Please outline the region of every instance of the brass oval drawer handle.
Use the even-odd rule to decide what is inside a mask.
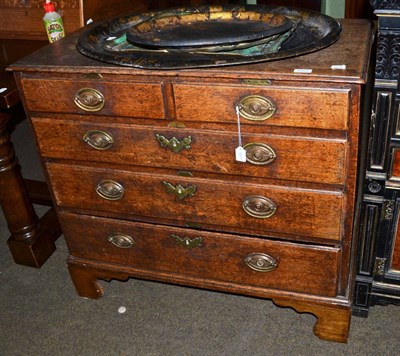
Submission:
[[[252,253],[245,257],[245,262],[249,268],[258,272],[269,272],[274,270],[278,265],[277,260],[271,256],[268,255],[263,253]]]
[[[173,137],[169,139],[162,135],[158,134],[156,134],[156,138],[159,143],[161,147],[169,149],[175,153],[179,153],[180,151],[184,149],[188,150],[191,149],[191,144],[192,140],[191,136],[186,137],[181,140],[177,139],[178,138]]]
[[[275,214],[277,207],[273,201],[265,197],[261,196],[247,196],[242,203],[242,207],[247,214],[253,217],[262,219],[271,217]]]
[[[95,89],[91,88],[82,88],[76,92],[74,100],[75,104],[81,109],[88,112],[95,112],[101,110],[105,104],[105,100],[103,94],[99,91]]]
[[[83,141],[89,145],[91,147],[98,150],[106,150],[112,147],[114,141],[112,136],[107,133],[103,131],[97,130],[90,130],[85,133],[83,137]]]
[[[241,99],[238,106],[240,115],[244,118],[248,120],[257,121],[263,121],[273,116],[276,110],[275,104],[269,99],[265,97],[257,95],[251,95],[245,97]]]
[[[273,162],[277,156],[274,150],[269,146],[265,144],[261,143],[249,143],[243,146],[246,152],[246,161],[252,164],[257,165],[265,165],[269,164]]]
[[[124,194],[124,190],[123,186],[119,183],[111,180],[103,180],[97,185],[96,189],[96,193],[102,198],[108,200],[118,200],[122,198]]]
[[[203,246],[202,245],[202,238],[200,237],[196,237],[192,239],[191,239],[187,237],[182,237],[182,238],[177,235],[173,234],[171,234],[170,237],[172,237],[176,242],[179,245],[189,249],[199,247]]]
[[[123,248],[127,249],[133,247],[135,243],[135,240],[131,237],[129,235],[117,233],[118,234],[113,234],[109,236],[108,235],[107,241],[111,243],[115,246],[119,248]]]
[[[177,198],[182,199],[186,198],[193,197],[197,189],[198,188],[194,185],[190,185],[186,188],[179,184],[175,186],[168,182],[162,180],[162,184],[167,188],[166,191],[169,194],[174,194]]]

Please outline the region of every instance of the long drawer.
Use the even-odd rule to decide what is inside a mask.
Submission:
[[[33,118],[34,127],[42,155],[48,158],[81,159],[91,161],[159,167],[257,177],[335,184],[343,184],[346,174],[345,160],[347,149],[347,141],[342,139],[322,139],[309,137],[250,134],[243,132],[242,136],[243,144],[247,152],[247,163],[240,163],[235,160],[234,152],[237,145],[237,138],[234,132],[182,129],[174,129],[163,127],[140,126],[131,124],[103,123],[95,124],[83,121],[66,120],[46,118]]]
[[[235,283],[329,296],[335,296],[338,282],[337,271],[340,255],[340,248],[296,244],[225,234],[211,233],[139,223],[67,213],[61,213],[61,223],[70,251],[73,256],[101,261],[117,263],[139,268],[168,272]]]
[[[57,204],[66,207],[166,219],[188,223],[204,224],[218,226],[223,230],[224,227],[247,229],[268,236],[268,232],[277,232],[321,239],[340,240],[342,233],[343,208],[345,197],[341,192],[312,190],[290,187],[223,180],[215,180],[193,177],[182,177],[174,174],[134,171],[122,171],[113,169],[55,163],[47,163],[47,168]]]
[[[248,86],[220,85],[174,84],[174,95],[177,119],[181,121],[233,122],[236,116],[235,106],[241,107],[242,124],[259,124],[283,126],[341,130],[347,130],[350,108],[350,89],[341,90],[335,89],[304,88],[288,87],[284,88],[274,87],[266,87],[262,88]]]
[[[156,119],[161,119],[165,117],[162,89],[161,83],[125,82],[107,82],[76,79],[65,79],[60,80],[48,79],[38,79],[26,78],[21,80],[27,105],[30,111],[66,113],[86,113],[116,116],[141,117]]]

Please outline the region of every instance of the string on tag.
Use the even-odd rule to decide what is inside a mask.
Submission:
[[[238,105],[236,105],[236,111],[237,119],[238,135],[238,146],[241,147],[242,147],[242,140],[241,133],[240,116],[240,110]]]
[[[237,123],[238,131],[238,146],[235,150],[235,155],[236,161],[241,162],[246,162],[247,158],[246,155],[246,151],[242,146],[241,128],[240,123],[240,111],[239,106],[236,106]]]

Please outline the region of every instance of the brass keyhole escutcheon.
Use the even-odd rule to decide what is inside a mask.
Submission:
[[[186,187],[184,187],[180,184],[174,185],[168,182],[164,181],[160,182],[166,187],[166,192],[169,194],[174,194],[177,198],[181,200],[185,198],[188,198],[193,197],[197,189],[198,188],[194,185],[190,185]]]
[[[240,115],[245,119],[253,121],[263,121],[273,116],[276,110],[276,106],[271,99],[262,96],[256,95],[251,95],[245,97],[241,99],[238,105]]]
[[[159,143],[161,147],[169,149],[173,152],[175,153],[179,153],[182,149],[190,150],[191,148],[192,139],[191,136],[186,137],[182,139],[178,139],[175,137],[173,137],[169,139],[162,135],[158,134],[156,134],[156,138]]]
[[[192,239],[188,237],[181,237],[177,235],[173,234],[171,234],[170,237],[174,239],[177,244],[184,247],[188,249],[190,249],[203,246],[202,245],[203,241],[201,237],[196,237]]]

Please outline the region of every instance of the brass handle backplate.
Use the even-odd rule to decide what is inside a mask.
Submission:
[[[169,139],[162,135],[158,134],[156,134],[156,138],[159,143],[161,147],[169,149],[175,153],[179,153],[179,152],[184,149],[188,150],[191,149],[191,144],[192,140],[191,136],[186,137],[180,140],[174,137],[170,139]]]
[[[91,131],[87,131],[83,137],[83,141],[89,145],[91,147],[98,150],[106,150],[110,148],[113,144],[114,141],[111,135],[103,131],[95,130],[89,130]]]
[[[170,237],[172,237],[176,242],[179,245],[189,249],[199,247],[203,246],[202,245],[202,238],[200,237],[196,237],[192,239],[191,239],[187,237],[182,237],[182,238],[174,234],[171,234]]]
[[[248,267],[258,272],[269,272],[275,269],[278,265],[277,260],[274,258],[266,254],[262,253],[250,253],[244,260]]]
[[[275,159],[277,157],[275,151],[269,146],[265,144],[261,143],[249,143],[243,146],[246,152],[246,161],[252,164],[257,165],[266,165],[272,163]]]
[[[277,207],[273,201],[265,197],[261,196],[247,196],[242,203],[242,207],[247,214],[253,217],[262,219],[271,217],[275,214]]]
[[[103,94],[99,91],[95,89],[91,88],[82,88],[76,92],[74,100],[75,104],[81,109],[88,112],[95,112],[101,110],[105,104],[105,100]]]
[[[248,120],[257,121],[263,121],[273,116],[276,110],[275,104],[269,99],[265,97],[257,95],[251,95],[245,97],[241,99],[238,106],[240,115],[244,118]]]
[[[96,193],[102,198],[108,200],[118,200],[122,198],[124,194],[124,190],[123,186],[119,183],[111,180],[103,180],[97,185],[96,189]]]
[[[125,248],[125,249],[134,247],[135,241],[132,237],[131,237],[128,235],[117,233],[118,234],[113,234],[109,236],[108,236],[107,240],[115,246],[119,248]]]
[[[174,194],[177,198],[182,199],[186,198],[193,197],[197,189],[198,188],[194,185],[190,185],[186,188],[179,184],[175,186],[168,182],[164,181],[161,183],[167,188],[166,192],[169,194]]]

